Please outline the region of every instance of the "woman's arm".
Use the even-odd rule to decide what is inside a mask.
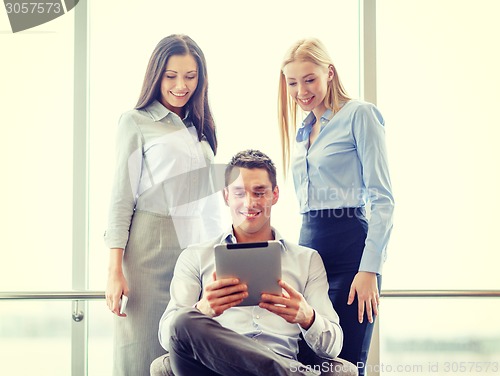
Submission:
[[[120,305],[119,307],[120,298],[124,295],[128,296],[129,291],[128,284],[124,276],[122,266],[124,249],[118,248],[112,248],[109,255],[108,278],[106,292],[106,302],[110,310],[115,314],[119,316],[126,316],[126,314],[120,314]]]
[[[369,321],[373,322],[373,314],[378,314],[379,294],[376,275],[381,273],[383,264],[386,258],[386,250],[393,224],[392,220],[394,207],[394,202],[388,166],[388,162],[385,138],[384,120],[378,109],[373,104],[365,104],[359,107],[353,118],[353,134],[356,141],[357,151],[362,167],[363,174],[362,178],[365,187],[367,199],[370,205],[370,213],[368,225],[368,232],[358,273],[353,280],[347,304],[352,304],[357,294],[358,301],[358,319],[362,323],[365,310]]]

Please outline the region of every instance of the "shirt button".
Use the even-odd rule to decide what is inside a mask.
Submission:
[[[256,319],[260,319],[260,316],[258,315],[256,315]]]

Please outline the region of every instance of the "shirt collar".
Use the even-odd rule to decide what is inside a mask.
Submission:
[[[145,111],[148,112],[153,119],[154,121],[158,121],[166,117],[171,111],[168,109],[162,104],[157,100],[154,100],[152,103],[145,108]]]
[[[228,243],[231,244],[238,243],[234,234],[233,227],[231,226],[228,230],[223,233],[220,240],[220,244]],[[286,245],[284,239],[278,231],[273,227],[271,227],[274,237],[275,240],[279,240],[283,245],[285,250],[286,248],[287,250]]]
[[[332,110],[327,108],[326,110],[321,117],[320,121],[321,125],[321,129],[322,128],[331,120],[333,116],[333,112]]]
[[[313,112],[311,111],[302,123],[301,127],[298,129],[297,133],[296,142],[302,142],[307,141],[311,132],[313,126],[316,122],[316,118]],[[320,119],[320,130],[330,121],[333,116],[332,110],[328,109],[323,113]]]
[[[302,123],[301,127],[298,129],[296,139],[297,142],[303,142],[308,140],[313,125],[315,124],[316,120],[314,113],[311,111],[307,116]]]
[[[145,111],[147,111],[153,119],[154,121],[158,121],[161,120],[170,114],[177,116],[176,114],[175,114],[167,108],[160,102],[158,100],[154,100],[152,103],[145,108]],[[187,127],[192,126],[192,122],[187,122],[187,118],[189,114],[189,110],[187,110],[183,120]]]

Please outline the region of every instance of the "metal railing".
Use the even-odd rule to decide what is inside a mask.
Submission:
[[[72,317],[74,322],[79,323],[85,318],[84,304],[79,304],[84,301],[95,300],[101,300],[105,298],[104,292],[100,291],[56,291],[34,292],[26,292],[0,292],[0,301],[5,300],[69,300],[73,301]]]
[[[437,298],[441,297],[446,298],[471,297],[500,297],[500,290],[381,290],[381,297],[388,298]]]
[[[381,290],[381,298],[449,298],[472,297],[500,297],[500,290]],[[0,292],[0,300],[97,300],[104,299],[105,295],[103,291],[55,291],[33,292],[24,291],[12,292]]]
[[[0,292],[0,301],[5,300],[73,300],[73,321],[78,322],[84,319],[83,313],[79,308],[79,301],[96,300],[104,299],[105,295],[103,291],[48,291],[44,292]],[[500,298],[500,290],[381,290],[381,298]],[[370,352],[367,364],[375,365],[380,363],[380,338],[378,320],[375,325]],[[369,376],[378,376],[379,372],[371,372]]]
[[[73,312],[73,319],[78,322],[84,319],[83,312],[80,311],[78,302],[83,301],[104,299],[105,295],[103,291],[57,291],[31,292],[20,291],[16,292],[0,292],[0,300],[70,300],[74,301]],[[500,297],[500,290],[381,290],[381,298],[457,298]],[[377,326],[375,336],[378,342],[378,328]]]
[[[0,292],[0,300],[98,300],[106,298],[104,292],[100,291],[56,291],[34,292],[26,292]]]

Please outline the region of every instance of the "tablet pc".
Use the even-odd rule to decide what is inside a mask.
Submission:
[[[249,296],[241,302],[238,306],[247,306],[258,305],[261,299],[261,294],[265,292],[270,294],[281,295],[282,290],[277,281],[281,279],[281,254],[283,247],[282,243],[278,241],[265,241],[267,242],[247,243],[221,244],[214,246],[215,256],[215,263],[217,279],[233,277],[239,278],[241,282],[247,283]]]

